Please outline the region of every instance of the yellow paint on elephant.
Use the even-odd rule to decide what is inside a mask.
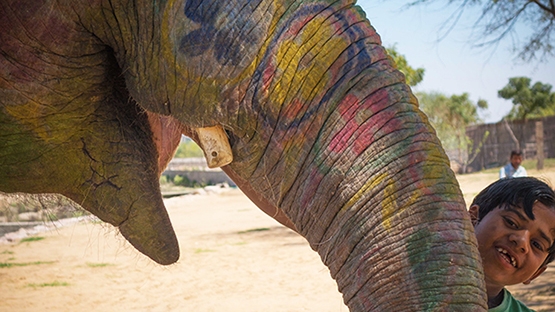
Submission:
[[[394,215],[399,212],[399,208],[403,208],[398,206],[398,201],[397,190],[394,183],[388,183],[383,192],[383,197],[384,199],[381,204],[382,212],[381,210],[382,220],[382,224],[387,231],[390,231],[392,222],[391,222]],[[385,176],[384,181],[390,175],[384,173]]]
[[[389,178],[389,174],[386,172],[380,174],[376,177],[367,181],[357,192],[342,208],[343,212],[344,211],[350,208],[356,203],[361,201],[362,197],[364,197],[368,192],[385,183],[388,183]],[[387,230],[391,229],[390,228],[390,223],[389,219],[396,207],[392,207],[391,205],[383,205],[383,199],[389,198],[389,196],[394,196],[395,192],[394,185],[389,183],[386,187],[383,193],[382,200],[382,223]]]
[[[391,230],[393,218],[400,213],[407,207],[410,207],[418,198],[418,194],[412,194],[408,200],[400,200],[398,195],[399,193],[395,185],[394,181],[392,181],[390,175],[386,172],[380,174],[376,177],[367,181],[347,203],[342,208],[343,212],[348,209],[358,202],[370,191],[385,184],[384,190],[380,193],[380,201],[382,222],[382,226],[389,232]]]
[[[377,178],[368,180],[351,198],[342,208],[341,210],[344,211],[350,209],[355,203],[359,202],[366,193],[381,183],[385,180],[387,173],[382,173],[384,174],[380,174]]]
[[[277,66],[277,72],[281,74],[280,79],[276,84],[271,92],[272,102],[278,105],[285,102],[290,102],[293,97],[300,97],[304,100],[310,100],[311,95],[319,94],[323,93],[331,77],[330,68],[347,47],[348,43],[339,36],[335,35],[332,25],[324,25],[330,21],[323,16],[318,16],[307,22],[302,28],[297,36],[281,43],[276,56]]]
[[[27,102],[16,105],[5,105],[4,111],[25,127],[37,137],[46,143],[53,144],[61,144],[68,141],[69,137],[75,133],[71,131],[73,125],[71,121],[75,121],[75,126],[83,120],[83,116],[92,114],[92,111],[84,113],[83,110],[87,110],[87,107],[81,107],[78,109],[71,109],[68,104],[60,110],[57,106],[46,105],[35,101],[28,100]]]
[[[161,24],[161,33],[159,38],[161,50],[159,57],[162,63],[166,60],[166,62],[172,62],[173,70],[166,73],[168,77],[167,81],[170,82],[166,85],[169,94],[173,94],[177,93],[179,89],[184,88],[183,79],[187,80],[189,73],[185,67],[189,63],[183,63],[178,60],[178,56],[179,36],[187,32],[187,30],[193,28],[193,22],[183,18],[182,1],[173,0],[169,0],[161,10],[163,12]]]

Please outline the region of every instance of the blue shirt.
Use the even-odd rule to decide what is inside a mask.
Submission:
[[[520,166],[515,170],[511,163],[509,163],[500,169],[499,178],[503,178],[508,177],[508,178],[525,177],[527,176],[527,173],[524,167]]]

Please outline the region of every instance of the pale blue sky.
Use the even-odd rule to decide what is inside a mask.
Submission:
[[[480,50],[470,47],[471,28],[475,18],[468,13],[479,14],[479,10],[466,13],[452,31],[442,40],[438,41],[444,23],[456,7],[451,6],[446,8],[442,5],[428,6],[419,6],[408,9],[402,9],[409,0],[359,0],[358,4],[364,9],[370,22],[376,29],[386,47],[396,44],[397,50],[406,57],[409,64],[413,67],[421,67],[425,69],[424,80],[413,91],[437,91],[447,95],[469,93],[471,99],[475,102],[480,98],[488,101],[489,109],[480,115],[487,122],[498,122],[513,107],[512,102],[498,97],[496,92],[507,84],[510,77],[523,76],[531,78],[533,83],[538,81],[555,86],[555,56],[545,63],[517,64],[514,54],[510,53],[511,42],[505,41],[495,49]]]

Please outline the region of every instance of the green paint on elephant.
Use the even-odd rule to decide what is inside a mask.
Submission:
[[[421,228],[409,235],[406,248],[409,262],[411,266],[414,277],[419,287],[418,291],[420,292],[423,311],[433,311],[435,306],[445,301],[444,295],[437,289],[430,289],[429,286],[445,285],[445,282],[438,282],[438,278],[447,279],[437,274],[432,275],[432,271],[437,268],[433,267],[437,260],[438,254],[434,254],[431,241],[428,238],[439,235],[425,228]],[[431,274],[426,274],[427,271]]]

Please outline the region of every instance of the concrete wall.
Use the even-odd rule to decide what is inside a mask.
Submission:
[[[204,158],[184,158],[186,159],[175,158],[169,163],[167,169],[161,174],[172,180],[178,175],[186,178],[190,181],[205,185],[214,185],[220,183],[227,183],[231,186],[237,186],[220,168],[209,169]]]
[[[213,185],[221,183],[226,183],[231,186],[236,186],[236,184],[221,170],[217,171],[164,171],[162,175],[167,177],[173,180],[175,176],[179,176],[186,177],[189,181],[196,182],[203,185]]]

